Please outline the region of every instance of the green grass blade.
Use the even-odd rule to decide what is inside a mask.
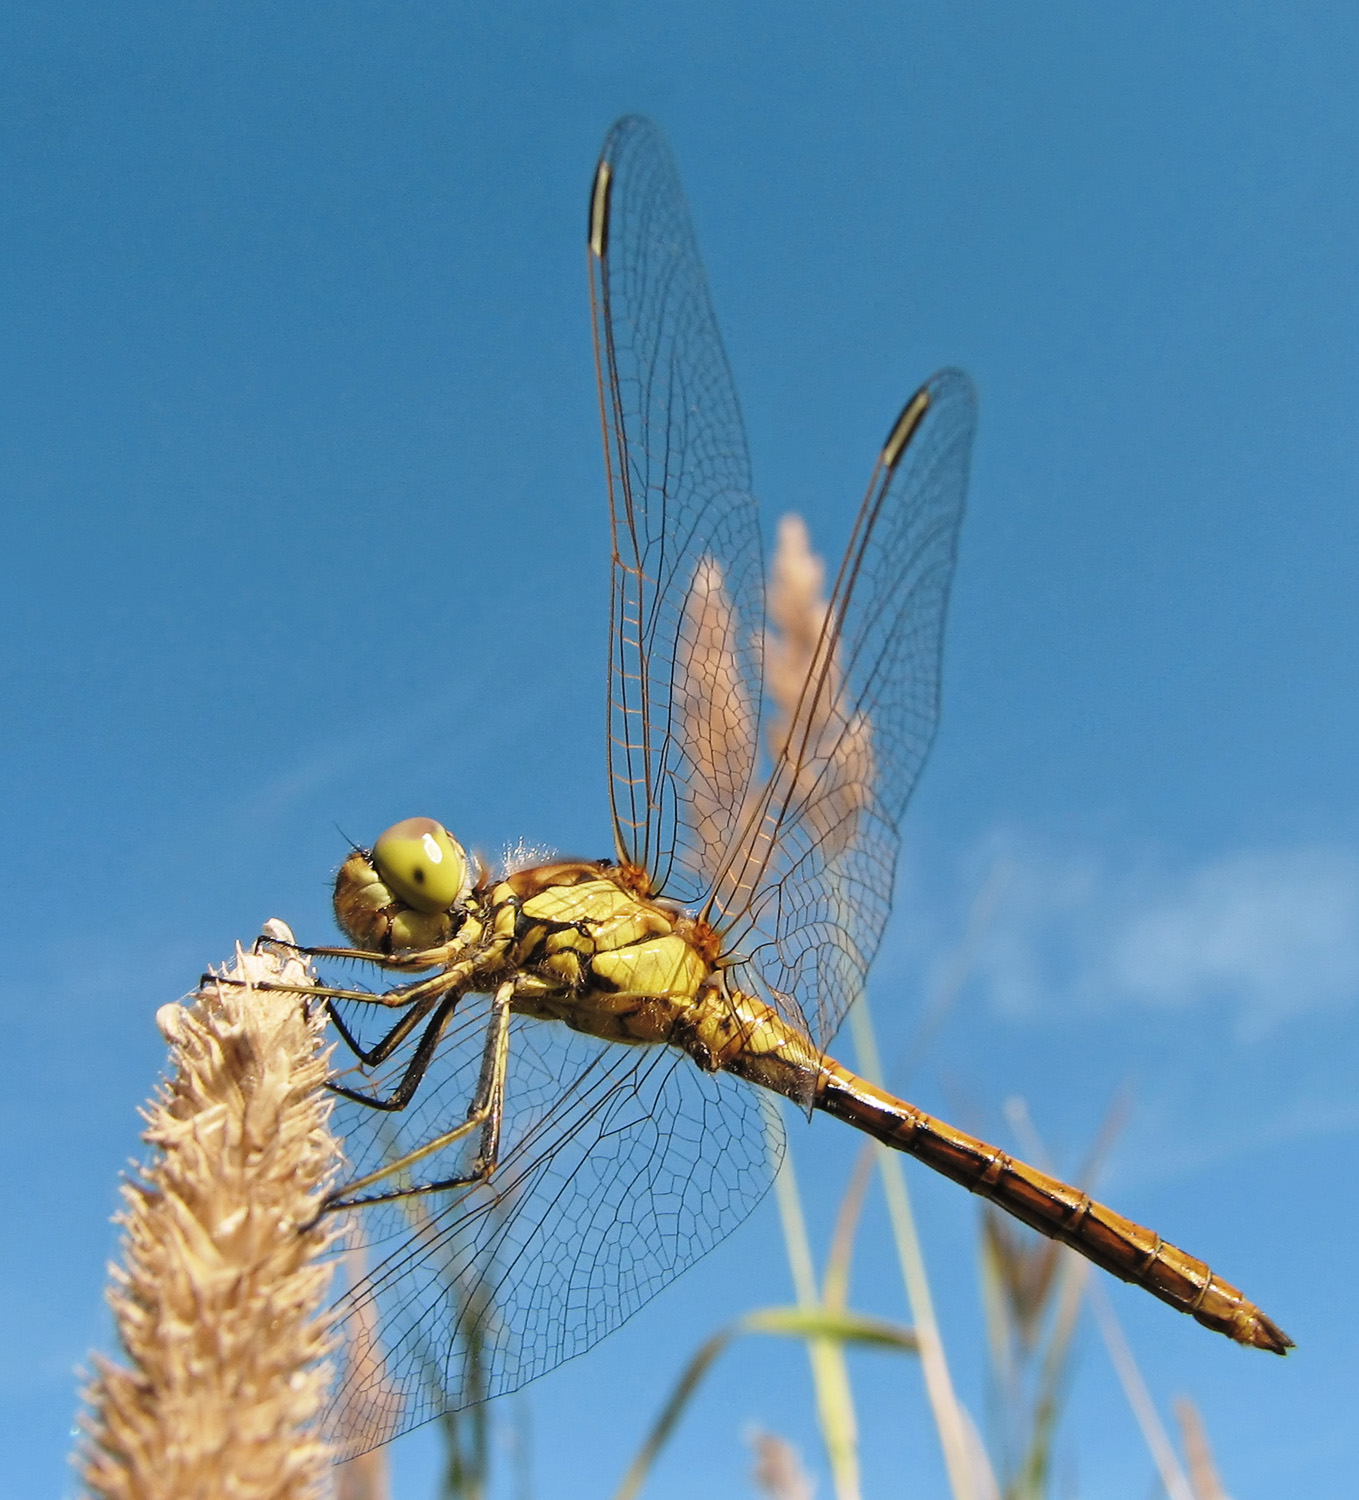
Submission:
[[[673,1391],[615,1493],[615,1500],[635,1500],[652,1466],[710,1367],[735,1338],[745,1335],[792,1337],[807,1340],[813,1346],[841,1346],[847,1343],[897,1352],[918,1353],[918,1342],[912,1329],[842,1309],[797,1305],[754,1310],[720,1330],[703,1343],[685,1367]]]
[[[620,1483],[614,1500],[632,1500],[638,1494],[655,1459],[665,1444],[697,1387],[710,1366],[739,1332],[739,1322],[720,1330],[706,1341],[691,1359],[656,1422]]]
[[[857,1426],[843,1345],[812,1337],[807,1343],[820,1428],[837,1500],[858,1500],[860,1489],[857,1449]],[[774,1185],[795,1293],[799,1306],[810,1310],[819,1306],[817,1284],[789,1145]],[[760,1100],[772,1121],[780,1108],[774,1096],[761,1093]]]
[[[954,1391],[934,1310],[929,1285],[899,1155],[881,1146],[877,1158],[913,1323],[917,1334],[926,1388],[941,1445],[953,1500],[976,1500],[966,1423]],[[871,1082],[878,1083],[882,1074],[866,996],[860,998],[850,1011],[851,1026],[861,1073]]]

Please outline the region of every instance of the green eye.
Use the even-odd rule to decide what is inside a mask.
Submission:
[[[413,818],[402,821],[385,831],[374,844],[372,860],[383,881],[397,897],[416,910],[431,913],[443,910],[466,897],[470,886],[466,853],[440,824],[429,818]]]

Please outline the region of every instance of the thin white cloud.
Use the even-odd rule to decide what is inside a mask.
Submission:
[[[1256,1035],[1294,1016],[1359,999],[1359,850],[1317,847],[1238,852],[1180,870],[1148,858],[1119,867],[1107,857],[1051,850],[1012,832],[994,840],[987,857],[1008,867],[1009,877],[973,969],[996,1006],[1013,1013],[1047,1011],[1056,1006],[1102,1007],[1136,1005],[1166,1009],[1213,1004],[1229,1008],[1244,1032]]]

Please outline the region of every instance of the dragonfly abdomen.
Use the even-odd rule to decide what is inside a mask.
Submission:
[[[1069,1245],[1103,1269],[1146,1290],[1173,1307],[1239,1343],[1283,1354],[1293,1341],[1235,1287],[1217,1277],[1206,1264],[1171,1245],[1154,1232],[1119,1215],[1082,1192],[874,1087],[832,1060],[825,1059],[814,1106],[844,1120],[891,1147],[902,1150],[992,1202],[1041,1233]]]

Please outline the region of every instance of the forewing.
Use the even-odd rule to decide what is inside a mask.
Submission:
[[[589,233],[591,295],[613,539],[608,743],[615,836],[619,857],[652,872],[654,887],[681,901],[693,901],[711,885],[719,852],[730,844],[751,785],[758,742],[763,614],[761,549],[742,418],[679,180],[664,141],[650,122],[634,117],[618,122],[604,144],[592,194]]]
[[[708,1075],[671,1048],[626,1048],[601,1042],[554,1024],[514,1018],[499,1166],[485,1187],[441,1191],[350,1212],[363,1261],[337,1306],[343,1348],[329,1428],[341,1458],[368,1450],[435,1416],[514,1389],[593,1345],[741,1222],[766,1189],[783,1148],[776,1126],[770,1136],[753,1090],[728,1075]],[[464,1120],[480,1064],[486,1004],[467,996],[469,1011],[446,1036],[423,1091],[405,1112],[384,1115],[341,1100],[339,1123],[354,1176],[373,1170]],[[466,1171],[467,1152],[450,1149],[421,1161],[414,1170],[423,1182]],[[409,1053],[382,1070],[387,1087]]]
[[[975,392],[964,373],[945,370],[918,392],[895,424],[872,477],[801,693],[789,708],[769,780],[757,798],[709,899],[708,912],[724,933],[728,950],[743,954],[761,992],[824,1049],[863,986],[890,910],[902,815],[933,740],[938,721],[943,634],[976,420]]]

